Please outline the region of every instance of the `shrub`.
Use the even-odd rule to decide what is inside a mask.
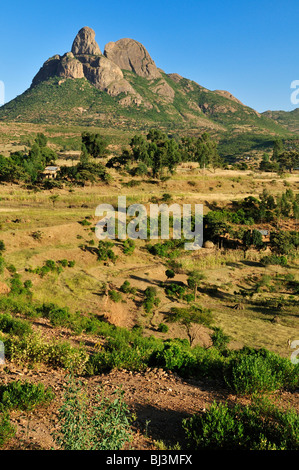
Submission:
[[[226,347],[230,340],[230,337],[224,334],[223,330],[219,327],[213,327],[214,332],[211,336],[211,339],[214,347],[221,350],[225,350]]]
[[[107,261],[109,258],[114,263],[117,258],[117,257],[114,253],[111,247],[113,247],[113,243],[112,242],[100,240],[98,246],[97,252],[98,260],[101,261]]]
[[[131,288],[130,282],[126,280],[120,287],[120,291],[127,294],[136,294],[136,288],[132,287]]]
[[[281,357],[264,349],[254,350],[245,347],[236,354],[232,354],[224,370],[224,378],[228,386],[238,393],[245,394],[257,392],[273,391],[283,388],[292,390],[299,386],[299,365],[292,364],[289,359]]]
[[[155,288],[153,287],[149,287],[145,289],[144,293],[144,297],[143,306],[146,313],[150,313],[153,309],[154,307],[159,305],[160,301],[161,300],[157,297],[157,293]]]
[[[281,256],[273,254],[261,258],[260,262],[265,266],[272,265],[276,265],[287,266],[288,261],[286,256]]]
[[[2,332],[10,334],[19,336],[23,336],[32,332],[32,330],[31,325],[27,322],[23,320],[13,318],[10,314],[6,313],[5,313],[0,316],[0,329]]]
[[[54,399],[54,394],[51,389],[45,389],[44,384],[35,384],[28,382],[15,381],[8,384],[0,386],[0,408],[3,410],[19,409],[20,410],[31,410],[38,405],[43,405],[47,404]]]
[[[183,298],[185,294],[186,289],[185,287],[175,283],[172,283],[165,286],[165,292],[167,296],[174,297]]]
[[[149,365],[153,367],[159,367],[174,371],[183,374],[188,370],[194,365],[195,359],[187,345],[180,341],[176,340],[169,340],[166,341],[162,350],[154,351],[149,360]]]
[[[89,402],[86,390],[81,382],[75,382],[70,380],[65,389],[63,406],[59,409],[58,419],[59,423],[59,429],[51,435],[62,450],[120,450],[131,438],[131,434],[128,408],[123,399],[123,392],[119,390],[113,392],[114,397],[113,401],[102,395],[98,394],[95,398],[95,403],[92,404],[92,413],[90,414]]]
[[[56,305],[52,304],[43,304],[42,308],[43,316],[44,318],[48,318],[53,326],[64,326],[66,327],[71,326],[74,316],[70,313],[68,308],[67,307],[63,308],[57,307]]]
[[[135,244],[134,240],[130,239],[126,239],[123,243],[123,250],[124,254],[129,255],[133,253],[135,248]]]
[[[33,366],[37,364],[44,364],[56,369],[60,368],[71,371],[78,374],[83,372],[89,357],[87,353],[81,348],[72,347],[68,342],[60,342],[56,340],[52,340],[50,343],[46,343],[38,334],[32,334],[22,338],[9,338],[4,340],[6,357],[12,362]]]
[[[169,329],[167,325],[163,323],[160,323],[158,326],[158,331],[161,332],[165,333],[168,332]]]
[[[58,263],[61,264],[62,267],[67,267],[68,265],[68,260],[66,259],[61,259],[63,260],[59,260]]]
[[[167,278],[167,279],[171,279],[175,277],[175,273],[174,270],[170,269],[167,269],[165,272],[165,274]]]
[[[230,407],[226,404],[214,402],[206,412],[194,416],[183,420],[183,427],[187,440],[187,446],[195,450],[299,450],[299,415],[293,410],[281,410],[264,398],[260,400],[256,400],[250,405],[244,406],[236,404]]]
[[[24,288],[28,290],[28,289],[32,288],[32,281],[30,280],[26,280],[24,283]]]
[[[113,302],[120,302],[122,299],[122,297],[120,293],[113,289],[109,291],[108,294],[110,298]]]
[[[9,414],[6,412],[2,413],[0,413],[0,448],[2,448],[5,443],[14,436],[16,432],[16,428],[11,424]]]

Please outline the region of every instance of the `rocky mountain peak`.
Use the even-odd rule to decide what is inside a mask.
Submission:
[[[74,55],[82,55],[80,54],[89,55],[102,55],[99,47],[95,39],[95,34],[94,30],[89,27],[83,27],[78,33],[75,38],[71,50]]]
[[[116,42],[110,42],[105,46],[104,55],[109,59],[115,63],[122,69],[132,71],[142,77],[152,79],[161,78],[161,74],[148,52],[142,44],[137,41],[132,39],[125,38],[119,40]]]

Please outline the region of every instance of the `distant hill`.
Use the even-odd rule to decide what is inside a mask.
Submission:
[[[70,51],[61,56],[57,54],[46,61],[33,79],[31,87],[22,94],[0,108],[0,121],[11,121],[70,125],[115,126],[140,130],[156,126],[172,131],[193,134],[207,131],[218,138],[220,142],[236,142],[229,150],[223,150],[224,155],[233,154],[238,147],[241,151],[270,146],[276,136],[290,137],[295,128],[292,123],[288,126],[282,118],[276,118],[266,113],[260,114],[253,109],[243,104],[228,91],[220,90],[211,91],[176,73],[167,74],[158,68],[143,45],[131,38],[108,43],[103,54],[95,40],[95,33],[91,28],[85,27],[78,32]]]
[[[275,120],[279,125],[284,127],[289,131],[293,133],[299,134],[299,108],[297,108],[292,111],[287,112],[285,111],[267,111],[263,113],[263,116]]]

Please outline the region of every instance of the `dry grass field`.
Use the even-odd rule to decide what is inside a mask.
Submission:
[[[109,184],[99,183],[39,191],[14,184],[0,184],[0,238],[5,244],[5,266],[0,276],[0,301],[8,295],[3,286],[8,286],[11,278],[10,266],[14,266],[23,283],[31,280],[31,302],[39,304],[54,304],[71,312],[103,319],[113,325],[131,330],[136,325],[142,328],[143,335],[148,338],[188,340],[187,330],[182,324],[166,322],[172,307],[186,307],[186,301],[166,295],[168,259],[153,255],[147,250],[148,240],[137,240],[134,252],[125,255],[122,241],[115,240],[113,250],[117,258],[115,262],[98,260],[95,250],[99,242],[94,231],[98,219],[95,214],[96,208],[100,203],[108,203],[117,208],[117,196],[126,196],[128,205],[141,202],[148,209],[151,202],[162,202],[164,194],[168,194],[169,202],[181,204],[203,204],[205,215],[211,210],[231,207],[232,202],[250,196],[259,197],[265,189],[275,196],[289,188],[297,195],[299,188],[299,172],[280,177],[276,173],[230,170],[202,171],[193,164],[182,164],[168,180],[157,182],[149,178],[135,177],[136,185],[130,186],[132,178],[125,173],[109,170],[113,180]],[[247,346],[253,348],[264,348],[288,359],[291,353],[290,342],[298,339],[299,323],[298,313],[294,307],[279,306],[279,298],[293,298],[281,280],[291,275],[293,280],[299,281],[298,258],[286,267],[273,265],[266,267],[259,262],[266,253],[251,249],[245,253],[241,250],[214,247],[194,251],[182,250],[175,259],[177,266],[173,282],[187,288],[188,273],[198,269],[204,276],[198,288],[197,301],[202,307],[211,311],[214,326],[220,327],[229,338],[228,349],[237,350]],[[179,429],[181,419],[205,408],[215,400],[230,403],[247,401],[222,388],[212,386],[208,381],[183,378],[172,372],[156,368],[141,372],[115,369],[110,372],[82,378],[91,393],[100,385],[108,395],[119,386],[123,387],[125,401],[136,414],[133,449],[163,449],[166,441],[172,446],[182,438]],[[62,399],[62,393],[68,371],[40,364],[37,368],[11,361],[0,369],[2,383],[8,383],[16,378],[53,387],[57,401],[48,409],[29,413],[16,412],[12,413],[12,422],[17,425],[17,435],[6,445],[6,449],[55,449],[51,433],[57,424],[57,408]],[[103,341],[98,336],[81,332],[76,334],[67,327],[54,326],[47,318],[30,319],[33,330],[45,340],[67,341],[75,348],[82,347],[90,353],[101,351]],[[37,132],[47,132],[46,126],[14,124],[11,128],[1,122],[0,154],[8,155],[10,151],[24,148],[24,142]],[[212,346],[210,326],[196,325],[193,346],[198,345],[208,350]],[[47,260],[74,262],[59,272],[48,272],[44,276],[32,271],[43,266]],[[152,312],[146,313],[143,302],[146,287],[154,287],[160,300]],[[275,396],[282,406],[298,408],[298,391],[294,393],[281,392]],[[118,301],[107,295],[107,289],[118,292],[125,281],[129,281],[135,294],[122,294]],[[78,157],[77,149],[61,153],[58,165],[72,165]],[[79,138],[79,128],[61,133],[63,138]],[[115,141],[110,147],[111,155],[122,146],[115,130]],[[281,228],[295,228],[290,220],[281,220]],[[248,302],[240,300],[242,292],[253,293]],[[171,440],[165,430],[170,424],[175,430]],[[159,330],[160,323],[167,323],[168,331]],[[48,137],[60,137],[48,129]],[[27,317],[17,312],[16,317],[22,319]],[[257,228],[267,228],[267,224],[260,224]],[[125,145],[128,135],[121,137]],[[274,298],[278,304],[271,307]]]

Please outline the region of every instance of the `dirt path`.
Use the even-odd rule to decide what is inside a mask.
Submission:
[[[184,380],[173,373],[164,371],[160,369],[148,369],[144,372],[138,373],[125,370],[114,370],[107,374],[80,379],[92,397],[102,390],[109,398],[113,391],[121,387],[124,392],[124,399],[131,412],[135,413],[136,418],[133,424],[134,438],[128,448],[134,450],[145,450],[158,448],[155,441],[163,441],[173,446],[178,442],[183,442],[184,434],[181,424],[183,419],[188,417],[197,412],[205,410],[214,401],[225,401],[230,404],[238,402],[247,403],[246,399],[239,398],[218,386],[205,380]],[[46,387],[51,386],[57,397],[47,409],[38,409],[31,413],[19,412],[11,412],[11,422],[17,426],[17,434],[5,448],[10,450],[25,449],[33,449],[48,450],[56,447],[50,434],[57,428],[58,418],[57,412],[62,402],[63,388],[67,382],[68,376],[63,371],[49,370],[30,370],[18,368],[11,364],[7,364],[5,368],[0,370],[0,381],[4,384],[14,380],[27,380],[34,383],[43,383]],[[276,399],[280,397],[284,407],[289,405],[299,410],[299,393],[286,393],[276,394]]]

